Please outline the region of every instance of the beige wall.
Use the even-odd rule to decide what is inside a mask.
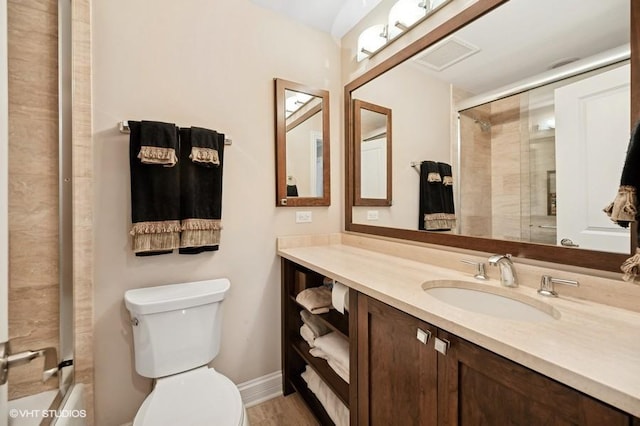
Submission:
[[[445,162],[451,164],[450,143],[450,119],[451,99],[450,84],[427,75],[417,64],[405,63],[400,65],[354,91],[353,98],[379,105],[392,110],[392,207],[353,207],[353,223],[411,229],[418,229],[419,175],[409,163],[424,160]],[[376,221],[367,220],[367,213],[371,210],[377,210],[380,218]]]
[[[149,390],[152,382],[137,375],[133,367],[131,329],[122,297],[126,289],[226,276],[233,284],[225,302],[221,352],[212,365],[238,384],[280,370],[280,265],[275,253],[275,237],[279,235],[335,232],[341,229],[342,204],[340,116],[341,112],[340,47],[327,35],[301,26],[245,0],[174,2],[176,1],[136,2],[113,0],[93,3],[93,61],[95,176],[95,381],[97,425],[111,426],[130,421]],[[130,213],[128,138],[115,128],[118,121],[126,119],[150,119],[218,129],[232,137],[234,143],[225,150],[222,239],[219,252],[188,256],[175,254],[143,258],[132,255],[129,241]],[[313,224],[295,224],[295,208],[275,208],[275,156],[273,94],[273,77],[278,77],[331,91],[331,207],[304,208],[313,212]]]

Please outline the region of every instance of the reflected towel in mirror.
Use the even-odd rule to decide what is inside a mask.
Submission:
[[[445,163],[440,163],[432,161],[423,161],[420,166],[419,205],[419,230],[444,231],[451,230],[455,225],[455,213],[453,199],[453,181],[451,171],[451,166]]]
[[[620,186],[616,197],[613,202],[606,207],[604,211],[612,220],[622,227],[627,228],[631,222],[637,221],[638,205],[638,199],[637,194],[640,187],[640,120],[635,126],[632,132],[621,177]]]

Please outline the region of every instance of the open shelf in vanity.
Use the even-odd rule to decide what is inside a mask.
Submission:
[[[296,295],[307,288],[322,286],[325,276],[282,258],[282,355],[283,377],[283,391],[285,395],[297,391],[322,425],[334,424],[321,403],[307,385],[301,375],[307,365],[317,373],[320,378],[348,409],[350,405],[350,386],[329,365],[325,359],[313,356],[310,352],[310,345],[300,336],[300,328],[303,323],[300,312],[306,308],[296,302]],[[350,330],[350,315],[346,310],[344,314],[332,309],[326,314],[315,314],[315,318],[328,327],[331,331],[335,332],[349,340]]]

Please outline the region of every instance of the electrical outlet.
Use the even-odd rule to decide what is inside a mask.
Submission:
[[[296,211],[296,223],[311,223],[312,221],[312,212],[310,211]]]
[[[368,210],[367,213],[367,220],[378,220],[379,218],[379,214],[378,210]]]

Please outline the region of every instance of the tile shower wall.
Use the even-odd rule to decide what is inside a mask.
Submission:
[[[73,251],[74,323],[74,343],[75,382],[85,384],[84,390],[85,404],[88,414],[86,420],[87,426],[94,425],[94,316],[93,293],[94,272],[93,265],[93,193],[93,181],[94,177],[92,123],[91,56],[91,0],[72,0],[71,6],[72,20],[72,76],[73,80],[72,107],[72,161]]]
[[[460,175],[460,189],[461,193],[460,214],[461,233],[465,235],[486,237],[492,234],[492,222],[491,218],[492,212],[491,148],[490,105],[486,105],[475,108],[468,113],[461,113],[460,120],[461,141],[473,141],[469,143],[465,143],[460,153],[460,169],[466,171]],[[481,123],[488,123],[483,127]]]
[[[521,96],[517,95],[462,112],[460,122],[461,140],[465,141],[461,150],[460,167],[464,172],[461,178],[461,233],[466,235],[513,240],[522,239],[522,222],[529,222],[528,218],[522,216],[521,211],[528,212],[529,195],[522,190],[528,187],[529,169],[521,170],[521,162],[528,159],[528,145],[526,135],[527,122],[521,120]]]
[[[9,329],[14,351],[47,346],[58,346],[59,291],[58,283],[58,156],[57,1],[30,1],[8,0],[9,69],[9,216],[10,238]],[[89,411],[87,425],[93,425],[93,248],[92,217],[93,201],[92,184],[93,174],[91,124],[90,0],[72,0],[72,61],[73,89],[72,162],[74,298],[74,346],[75,382],[85,384],[85,404]],[[53,378],[45,386],[41,382],[42,360],[34,360],[31,366],[12,369],[9,392],[12,399],[57,387],[57,379]]]
[[[521,133],[520,110],[520,96],[516,95],[491,103],[491,169],[492,191],[492,238],[511,240],[521,240],[521,182],[522,178],[521,167]]]
[[[13,352],[48,346],[58,347],[59,302],[58,287],[58,146],[57,47],[57,1],[30,1],[8,0],[9,104],[9,330]],[[45,384],[41,384],[42,360],[34,360],[31,365],[11,369],[9,395],[11,399],[58,387],[54,377]]]

